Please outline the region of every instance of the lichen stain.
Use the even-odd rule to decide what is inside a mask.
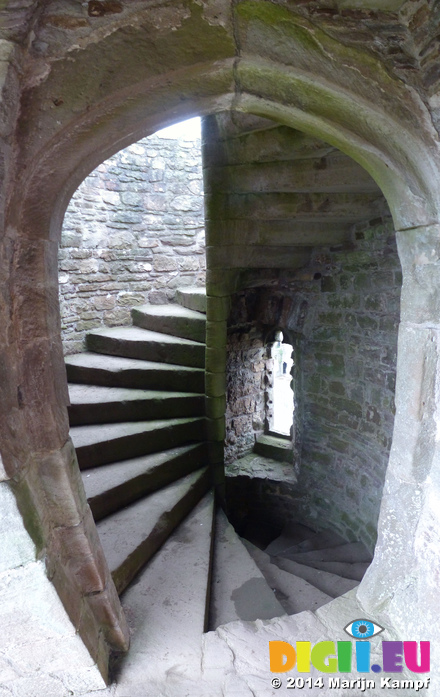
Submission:
[[[156,7],[148,17],[149,23],[155,28],[160,31],[176,30],[177,28],[182,26],[183,21],[191,16],[190,10],[186,7],[182,6],[179,7],[173,6]]]
[[[231,23],[230,10],[230,4],[217,0],[194,0],[195,3],[203,8],[203,18],[210,26],[221,26],[224,28],[229,28]]]

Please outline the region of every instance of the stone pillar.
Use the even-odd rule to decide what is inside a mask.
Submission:
[[[74,449],[70,439],[67,406],[69,401],[60,334],[57,274],[57,243],[44,237],[45,227],[29,220],[19,237],[12,225],[2,241],[0,252],[3,275],[2,296],[3,338],[0,342],[0,440],[2,460],[27,531],[34,541],[38,558],[45,558],[47,573],[64,605],[76,632],[80,635],[105,679],[108,675],[108,662],[110,651],[126,651],[129,643],[128,630],[85,494]]]
[[[231,270],[228,264],[220,264],[211,253],[217,240],[219,220],[212,213],[212,194],[216,188],[216,179],[213,165],[217,162],[218,157],[213,157],[218,131],[218,124],[215,116],[209,116],[202,119],[202,160],[204,164],[205,214],[205,232],[207,255],[206,289],[207,295],[206,352],[205,377],[206,410],[207,420],[207,435],[210,451],[210,459],[213,469],[215,483],[221,486],[224,480],[224,453],[226,390],[226,357],[227,321],[230,309],[230,297],[236,285],[238,273],[235,269]]]
[[[388,619],[404,639],[431,640],[434,650],[440,639],[437,617],[440,560],[438,552],[440,543],[440,224],[397,232],[398,248],[403,270],[403,280],[398,350],[395,428],[379,523],[379,537],[374,561],[358,591],[358,597],[368,610],[384,616],[384,622]]]

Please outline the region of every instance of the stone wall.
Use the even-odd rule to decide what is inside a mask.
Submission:
[[[265,349],[260,327],[250,327],[237,324],[230,329],[227,348],[227,388],[225,462],[228,463],[252,450],[256,436],[263,431],[265,415]],[[235,322],[239,321],[237,309],[235,307]]]
[[[239,373],[241,385],[251,385],[255,379],[251,364],[237,366],[237,357],[245,357],[250,336],[263,338],[271,327],[280,326],[288,329],[295,348],[294,382],[295,386],[295,448],[299,462],[299,480],[291,498],[285,500],[285,510],[281,511],[283,501],[277,500],[278,514],[303,519],[313,527],[331,526],[350,539],[360,539],[374,548],[378,513],[391,442],[394,418],[394,397],[401,272],[391,222],[377,222],[353,230],[352,239],[343,244],[314,251],[309,268],[279,276],[272,287],[255,288],[242,292],[234,299],[233,306],[247,309],[247,333],[233,339],[235,356],[228,366],[230,372],[228,383]],[[255,397],[248,401],[241,399],[241,415],[234,405],[228,408],[227,439],[229,460],[251,448],[261,422],[261,404]],[[255,427],[245,441],[237,437],[235,423],[247,422]]]
[[[147,302],[154,304],[166,303],[173,300],[176,288],[185,285],[205,285],[205,269],[203,193],[200,139],[188,136],[178,139],[159,132],[121,151],[103,163],[86,178],[73,196],[65,215],[59,258],[59,278],[63,344],[67,354],[82,350],[85,332],[101,325],[109,326],[130,324],[131,306]]]
[[[91,690],[103,690],[105,685],[97,667],[68,616],[49,577],[45,560],[41,549],[31,537],[26,528],[14,494],[14,485],[5,473],[0,457],[0,516],[2,551],[0,562],[0,620],[3,630],[0,637],[0,660],[1,682],[0,691],[2,695],[14,695],[18,697],[50,695],[54,697],[63,695],[84,694],[84,684]]]

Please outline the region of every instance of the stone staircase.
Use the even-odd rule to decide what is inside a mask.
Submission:
[[[188,680],[200,667],[203,633],[233,621],[264,620],[318,608],[356,586],[372,558],[360,543],[349,543],[330,531],[316,532],[300,524],[291,524],[264,550],[237,535],[220,507],[216,507],[208,462],[204,415],[205,296],[200,289],[178,292],[179,305],[135,307],[132,327],[96,329],[87,335],[87,352],[66,358],[70,395],[71,436],[75,446],[87,496],[96,522],[103,549],[132,632],[132,648],[119,667],[118,685],[130,686],[130,697],[148,680],[153,686],[169,679],[170,672]]]

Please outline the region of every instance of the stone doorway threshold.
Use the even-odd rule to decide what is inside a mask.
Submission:
[[[366,615],[353,590],[322,607],[314,613],[307,611],[291,616],[286,615],[269,620],[258,620],[254,622],[235,621],[221,626],[216,630],[201,635],[197,653],[183,640],[177,650],[157,656],[153,647],[154,661],[146,645],[142,645],[142,637],[133,636],[130,655],[118,677],[117,683],[104,690],[86,693],[83,697],[270,697],[282,694],[287,687],[287,676],[297,677],[296,671],[278,675],[282,683],[281,689],[272,688],[271,682],[275,675],[269,671],[269,641],[285,641],[293,645],[298,641],[309,641],[313,644],[323,641],[348,641],[343,628],[350,622]],[[312,666],[310,674],[302,677],[323,678],[324,688],[307,688],[306,694],[312,697],[356,697],[362,694],[377,697],[384,694],[384,690],[380,689],[380,679],[390,674],[395,680],[396,674],[353,673],[345,674],[336,673],[331,676],[349,680],[375,679],[377,689],[365,691],[329,688],[329,676],[317,672]],[[385,633],[371,639],[371,664],[382,662],[381,643],[383,636],[388,640],[398,639],[388,628]],[[399,689],[400,697],[414,697],[414,689]],[[152,626],[149,631],[145,629],[143,640],[149,632],[153,644],[155,630]],[[413,679],[418,676],[401,673],[398,679]],[[168,630],[176,636],[180,632],[177,626]]]

